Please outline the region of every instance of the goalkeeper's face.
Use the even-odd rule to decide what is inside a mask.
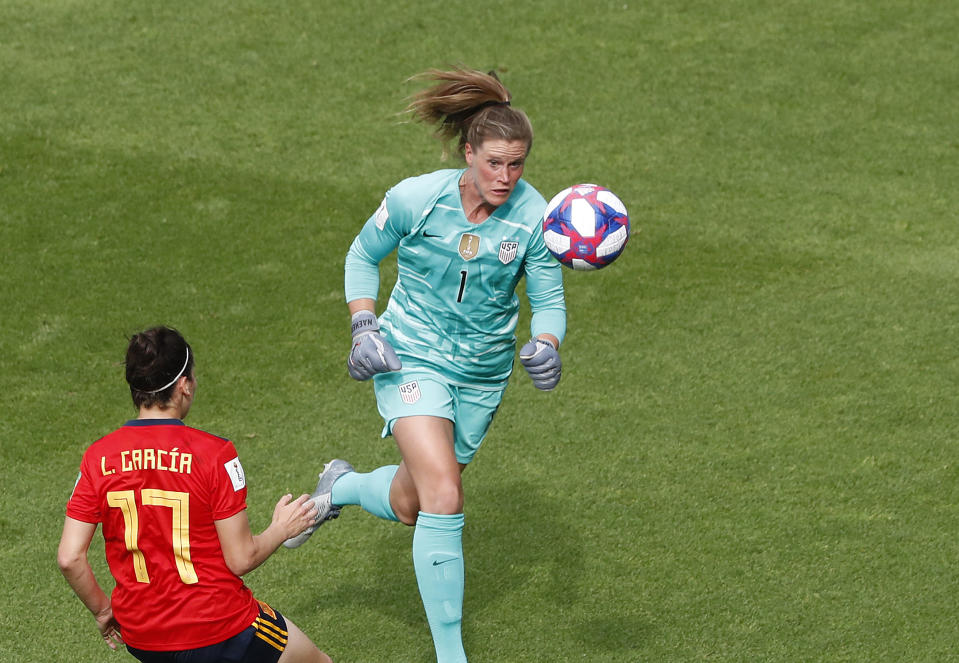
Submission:
[[[481,201],[493,207],[498,207],[508,200],[523,172],[529,145],[524,141],[510,141],[502,139],[488,139],[475,149],[469,142],[465,145],[464,154],[470,173],[470,178]]]

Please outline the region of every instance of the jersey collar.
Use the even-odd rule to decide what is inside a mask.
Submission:
[[[137,419],[128,421],[123,425],[132,427],[151,426],[162,426],[166,425],[175,426],[186,426],[180,419],[170,418],[168,419]]]

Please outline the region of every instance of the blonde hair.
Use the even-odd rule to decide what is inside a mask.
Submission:
[[[525,141],[528,153],[532,145],[533,133],[531,124],[524,111],[510,107],[511,94],[493,71],[489,73],[458,67],[449,70],[431,69],[415,76],[409,80],[433,80],[435,84],[413,95],[407,109],[415,119],[438,126],[434,134],[443,144],[443,155],[448,157],[450,140],[457,140],[457,152],[462,158],[466,142],[478,149],[486,139],[503,139],[509,141]]]

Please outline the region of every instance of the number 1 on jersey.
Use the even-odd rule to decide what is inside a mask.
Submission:
[[[468,274],[467,270],[461,270],[460,272],[461,278],[459,287],[459,291],[456,299],[457,303],[461,303],[463,299],[464,292],[467,278]]]

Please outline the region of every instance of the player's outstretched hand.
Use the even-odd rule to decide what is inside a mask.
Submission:
[[[401,369],[401,363],[394,350],[384,336],[380,333],[378,324],[375,314],[369,311],[359,311],[352,316],[351,325],[353,345],[348,360],[348,369],[350,376],[359,381],[367,380],[376,374]]]
[[[307,528],[315,523],[317,512],[316,504],[310,500],[310,495],[304,494],[294,500],[291,494],[287,494],[279,499],[275,507],[271,524],[280,528],[284,540],[297,535]]]
[[[548,391],[555,388],[561,377],[561,360],[557,349],[548,341],[541,339],[532,339],[522,347],[519,354],[520,360],[532,379],[535,387],[541,390]]]

